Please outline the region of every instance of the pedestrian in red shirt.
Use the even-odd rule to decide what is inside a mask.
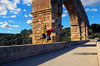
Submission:
[[[54,28],[48,29],[46,30],[47,36],[47,37],[46,41],[51,40],[51,37],[50,37],[52,30],[53,32],[56,28],[55,26]]]

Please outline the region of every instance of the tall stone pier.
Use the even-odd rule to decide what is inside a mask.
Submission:
[[[33,10],[32,9],[33,20],[31,25],[32,25],[33,34],[31,35],[33,35],[32,38],[32,43],[34,44],[49,43],[55,42],[59,42],[61,41],[61,37],[62,27],[58,25],[61,25],[62,12],[63,4],[64,4],[68,12],[70,21],[71,29],[71,40],[73,41],[77,41],[86,40],[88,35],[87,32],[88,34],[88,25],[89,25],[87,16],[80,0],[32,0],[32,4]],[[46,28],[49,29],[55,27],[56,27],[56,29],[53,33],[52,31],[51,37],[51,40],[47,42],[46,43],[45,39],[41,40],[38,40],[41,36],[43,28],[42,24],[44,24],[48,27]]]
[[[88,29],[87,29],[89,25],[89,23],[88,18],[86,14],[83,6],[80,0],[64,0],[64,4],[68,12],[70,21],[71,29],[71,39],[72,41],[76,41],[87,40],[88,36],[87,38],[88,34]]]

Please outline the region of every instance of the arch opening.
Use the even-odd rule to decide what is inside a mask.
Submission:
[[[62,14],[63,12],[62,17],[62,22],[61,23],[63,27],[62,30],[62,37],[61,35],[62,39],[62,43],[64,41],[70,42],[71,40],[71,35],[70,22],[69,18],[68,13],[64,5],[63,4],[63,9]]]

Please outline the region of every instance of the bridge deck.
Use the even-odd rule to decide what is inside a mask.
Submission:
[[[97,55],[96,44],[92,42],[90,42],[88,43],[76,46],[74,46],[64,49],[48,53],[32,57],[17,61],[11,62],[6,64],[0,65],[2,66],[98,66]]]

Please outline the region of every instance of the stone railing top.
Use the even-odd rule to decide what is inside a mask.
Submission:
[[[4,48],[11,47],[18,47],[29,46],[33,46],[42,45],[55,44],[63,44],[67,43],[65,44],[73,43],[82,42],[84,41],[74,41],[70,42],[57,42],[45,44],[26,44],[20,45],[16,45],[4,46],[0,46],[0,48]]]

